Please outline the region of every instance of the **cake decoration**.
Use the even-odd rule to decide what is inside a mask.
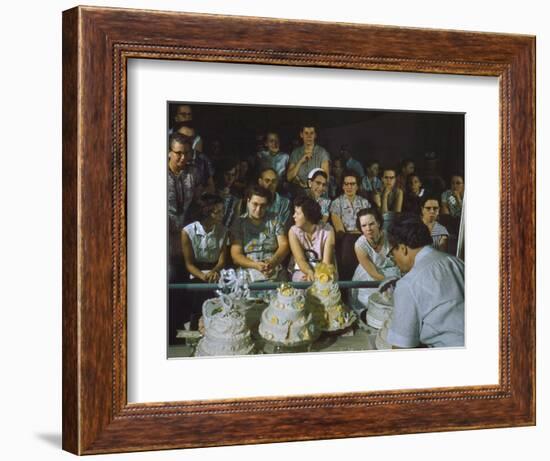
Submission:
[[[356,319],[356,315],[343,303],[338,285],[335,280],[335,266],[323,263],[318,263],[315,268],[315,280],[312,286],[306,292],[306,303],[307,307],[314,315],[322,330],[328,332],[339,332],[347,329],[352,326]]]

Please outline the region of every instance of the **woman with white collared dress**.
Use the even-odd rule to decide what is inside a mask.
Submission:
[[[182,242],[183,254],[186,268],[192,278],[196,278],[202,281],[212,283],[217,281],[219,277],[219,271],[225,266],[227,251],[227,230],[222,223],[224,207],[222,198],[213,194],[204,194],[197,200],[197,205],[200,215],[200,219],[185,226],[182,231]]]
[[[181,233],[181,239],[184,262],[191,282],[198,283],[216,283],[219,278],[219,272],[226,265],[227,256],[228,230],[222,223],[224,212],[224,202],[220,196],[212,194],[204,194],[193,204],[199,219],[185,226]],[[200,316],[202,304],[207,298],[212,297],[212,293],[208,291],[191,290],[185,308],[192,323]]]
[[[336,235],[337,261],[341,280],[350,280],[357,265],[357,260],[354,249],[355,242],[360,237],[360,232],[357,226],[357,215],[360,210],[366,208],[371,208],[371,203],[365,198],[357,194],[359,189],[360,179],[355,171],[351,170],[346,170],[342,175],[342,188],[344,193],[335,199],[330,206],[331,218]]]
[[[391,248],[384,230],[383,229],[383,216],[377,208],[366,209],[360,210],[357,217],[357,224],[361,231],[361,235],[355,244],[355,252],[359,262],[352,278],[353,281],[376,281],[381,282],[389,277],[401,276],[399,269],[388,255]],[[352,289],[350,306],[358,313],[367,308],[369,296],[378,290],[378,288],[362,288],[358,289]]]

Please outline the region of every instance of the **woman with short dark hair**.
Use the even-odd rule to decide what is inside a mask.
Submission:
[[[325,171],[320,168],[316,168],[311,171],[308,176],[308,180],[309,190],[308,195],[316,201],[321,206],[322,219],[324,223],[328,222],[330,214],[330,199],[326,198],[325,195],[328,185],[328,177]]]
[[[338,249],[337,253],[338,259],[338,264],[342,280],[350,280],[357,265],[357,262],[353,248],[356,240],[361,235],[356,223],[357,213],[364,208],[370,208],[372,205],[367,199],[357,194],[360,187],[360,179],[356,172],[352,170],[345,170],[342,175],[342,188],[344,193],[335,199],[332,203],[330,208],[331,214],[331,219],[336,232]]]
[[[405,212],[416,213],[420,213],[420,202],[426,191],[422,187],[422,183],[419,176],[413,172],[407,177],[402,211]]]
[[[420,201],[421,209],[421,217],[423,222],[427,227],[430,232],[433,242],[433,247],[438,250],[446,252],[448,248],[448,243],[449,233],[447,229],[437,221],[438,219],[440,208],[438,198],[433,196],[426,196]]]
[[[227,253],[227,230],[223,225],[224,202],[220,196],[206,193],[201,195],[195,204],[198,219],[184,227],[181,233],[181,241],[185,266],[191,278],[196,278],[202,281],[212,283],[217,281],[219,277],[219,272],[225,265]]]
[[[292,274],[292,281],[314,281],[314,268],[317,263],[322,262],[335,265],[334,254],[335,238],[334,231],[330,225],[323,222],[320,205],[310,197],[302,196],[296,199],[294,203],[295,210],[294,215],[295,225],[290,228],[289,235],[289,239],[292,256],[289,269]]]

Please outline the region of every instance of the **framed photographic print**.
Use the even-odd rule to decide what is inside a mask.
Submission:
[[[63,15],[63,448],[84,454],[529,425],[535,423],[535,232],[534,37],[525,36],[85,7],[76,7]]]

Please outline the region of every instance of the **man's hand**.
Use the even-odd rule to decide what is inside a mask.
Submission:
[[[271,259],[270,259],[263,262],[264,266],[264,270],[262,270],[262,272],[265,276],[269,278],[273,275],[274,269],[274,265]]]
[[[269,267],[269,266],[266,262],[260,261],[258,263],[257,261],[254,268],[256,269],[265,275],[266,271],[268,271]]]

